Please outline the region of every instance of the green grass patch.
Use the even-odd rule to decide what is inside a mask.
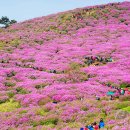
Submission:
[[[68,123],[68,126],[71,128],[80,128],[81,126],[81,124],[74,122],[70,122],[72,123]]]
[[[51,125],[52,124],[57,125],[58,119],[49,119],[45,120],[46,121],[42,120],[40,121],[40,125]]]
[[[24,114],[28,112],[27,110],[23,110],[18,113],[20,114]]]
[[[14,87],[16,84],[12,82],[5,82],[5,84],[4,82],[5,86],[10,87]]]
[[[120,83],[120,88],[126,88],[130,87],[130,84],[126,83],[122,83],[121,85]]]
[[[14,92],[8,92],[7,94],[9,98],[13,98],[15,94]]]
[[[18,102],[14,102],[13,100],[8,101],[10,102],[6,102],[2,104],[0,104],[0,112],[9,112],[13,111],[18,108],[20,108],[20,104]]]
[[[130,113],[130,106],[123,108],[122,110],[126,111]]]
[[[16,47],[20,44],[20,40],[19,39],[15,39],[11,41],[10,44],[12,46]]]
[[[5,44],[5,43],[0,41],[0,50],[2,50],[4,48]]]
[[[47,114],[47,112],[45,112],[43,108],[38,108],[40,109],[36,109],[35,113],[37,114],[35,115],[39,115],[43,116]]]
[[[34,87],[37,89],[41,89],[48,85],[47,83],[41,83],[43,84],[38,84]]]
[[[21,87],[17,87],[19,88],[16,88],[17,93],[20,94],[28,94],[29,92],[25,89]]]
[[[130,104],[130,102],[128,101],[124,101],[126,102],[123,102],[116,104],[116,109],[122,109],[128,107]]]
[[[58,119],[56,118],[54,119],[50,119],[37,121],[34,121],[30,124],[34,127],[35,127],[39,125],[45,126],[49,126],[54,127],[56,124],[57,126]]]

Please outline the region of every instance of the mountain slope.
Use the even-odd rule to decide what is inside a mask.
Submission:
[[[130,39],[130,2],[124,2],[122,3],[113,3],[105,5],[83,8],[44,17],[29,20],[22,23],[15,24],[6,29],[1,29],[0,32],[0,98],[0,129],[4,130],[9,129],[46,129],[67,130],[72,129],[76,130],[83,126],[87,125],[99,120],[104,117],[106,128],[115,130],[119,128],[123,130],[125,124],[128,130],[130,126],[129,110],[130,98],[129,93],[124,96],[119,95],[117,89],[109,87],[111,86],[118,87],[116,88],[124,87],[128,89],[130,88]],[[116,96],[115,100],[109,101],[107,94],[108,91],[116,91]],[[127,116],[120,118],[118,112],[124,109]],[[94,100],[98,95],[101,99],[100,101]]]

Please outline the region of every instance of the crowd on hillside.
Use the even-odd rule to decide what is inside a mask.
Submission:
[[[111,94],[110,96],[110,100],[112,100],[116,97],[118,97],[122,95],[126,95],[124,96],[130,95],[130,92],[128,88],[121,88],[113,86],[112,86],[108,84],[107,86],[113,89],[115,89],[115,91],[110,91],[108,92],[113,92],[112,96]]]
[[[114,100],[114,98],[120,98],[118,97],[122,95],[123,97],[123,95],[126,96],[130,95],[130,92],[128,88],[121,88],[113,86],[109,84],[107,84],[107,88],[108,87],[112,89],[113,90],[109,90],[107,94],[105,95],[110,96],[110,100]],[[96,100],[100,100],[100,96],[96,95],[94,96],[96,96]],[[105,84],[102,85],[106,86]],[[115,90],[114,91],[114,89],[115,89]]]
[[[84,63],[88,65],[89,66],[92,64],[99,65],[101,63],[105,64],[105,63],[109,62],[113,62],[113,59],[111,57],[107,58],[106,58],[99,56],[93,56],[87,57],[88,56],[84,57],[85,59]]]
[[[101,129],[105,127],[105,124],[102,118],[101,117],[99,124],[98,124],[95,122],[91,124],[86,126],[83,128],[83,127],[79,129],[82,130],[97,130]]]

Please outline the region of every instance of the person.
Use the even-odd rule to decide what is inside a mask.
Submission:
[[[108,82],[107,86],[110,87],[111,86]]]
[[[94,62],[96,59],[96,57],[92,56],[91,57],[91,58]]]
[[[113,58],[112,60],[111,56],[108,60],[108,62],[113,62]]]
[[[101,117],[99,124],[99,128],[104,128],[105,124],[102,118]]]
[[[123,95],[128,95],[129,90],[127,89],[129,88],[125,88],[125,94]]]
[[[43,71],[43,68],[41,67],[38,68],[39,71]]]
[[[56,70],[50,70],[50,73],[56,73]]]
[[[112,86],[113,89],[115,89],[115,86]]]
[[[55,104],[57,104],[57,102],[55,101],[52,102]]]
[[[98,130],[99,128],[99,127],[95,121],[93,124],[93,126],[94,130]]]
[[[120,96],[121,94],[121,89],[119,88],[117,88],[117,90],[119,94]]]
[[[94,130],[93,125],[94,124],[92,124],[88,126],[88,129],[90,130]]]
[[[84,128],[80,128],[80,130],[84,130]]]
[[[90,57],[86,56],[83,58],[87,59]]]
[[[88,66],[92,64],[93,62],[92,58],[91,60],[90,58],[88,61]]]
[[[96,96],[96,100],[100,100],[100,98],[97,94]]]
[[[111,94],[110,99],[111,100],[113,100],[113,96]]]
[[[127,94],[130,95],[130,91],[129,90]]]
[[[124,95],[125,93],[125,91],[122,87],[121,89],[121,95]]]
[[[100,57],[101,56],[96,56],[96,60],[99,61]]]
[[[103,58],[101,56],[100,58],[100,62],[103,62]]]
[[[89,126],[85,126],[84,130],[89,130],[88,127]]]

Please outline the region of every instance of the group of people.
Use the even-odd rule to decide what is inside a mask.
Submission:
[[[45,70],[41,67],[36,67],[30,64],[22,64],[24,65],[17,63],[14,65],[22,67],[31,68],[35,70],[42,71],[43,71]],[[55,70],[50,69],[49,72],[52,73],[57,73],[57,71]]]
[[[113,86],[112,87],[109,83],[107,86],[111,88],[117,90],[112,92],[115,92],[113,93],[115,94],[110,96],[110,100],[113,100],[115,96],[116,97],[119,97],[121,95],[127,95],[125,96],[130,95],[130,92],[128,88],[121,88]]]
[[[113,89],[116,89],[114,90],[109,90],[107,94],[109,96],[110,96],[110,100],[114,100],[114,98],[117,98],[122,95],[127,95],[125,96],[130,95],[130,92],[128,88],[121,88],[113,86],[109,84],[107,84],[107,87],[109,87]],[[96,95],[95,94],[96,100],[100,100],[100,96]],[[103,85],[104,85],[104,84],[103,83]],[[106,85],[105,84],[105,86],[106,86]],[[109,95],[109,94],[110,94],[111,95]]]
[[[95,65],[99,65],[99,63],[102,63],[113,62],[113,59],[111,57],[107,58],[106,58],[99,56],[93,56],[87,57],[86,55],[84,63],[88,65],[89,67],[91,64],[98,63]]]
[[[80,10],[80,12],[74,13],[72,16],[72,17],[78,19],[76,20],[81,19],[81,21],[86,13],[88,14],[91,14],[92,10],[96,9],[100,8],[98,9],[103,9],[107,7],[107,5],[102,5],[100,6],[88,8],[84,8],[83,10]],[[114,3],[109,4],[112,6],[114,6]]]
[[[83,127],[79,129],[82,130],[98,130],[105,127],[105,124],[102,118],[101,117],[99,124],[98,124],[95,122],[90,125],[87,125],[87,126],[83,128]]]
[[[1,58],[0,63],[9,63],[9,60],[7,59],[8,60],[2,59]]]

